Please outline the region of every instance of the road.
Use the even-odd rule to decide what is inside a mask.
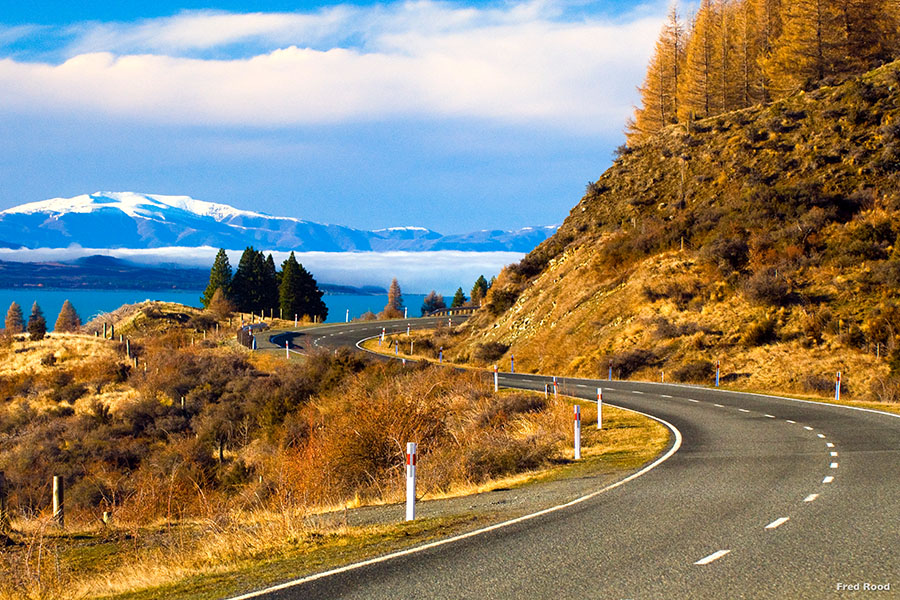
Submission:
[[[663,418],[681,433],[682,445],[669,459],[643,476],[572,507],[451,543],[264,594],[267,599],[324,598],[787,598],[900,598],[900,417],[830,405],[689,386],[594,380],[560,379],[564,393],[593,400],[598,386],[604,389],[604,401]],[[381,324],[351,324],[307,330],[306,340],[314,346],[350,345],[381,332]],[[503,386],[542,390],[548,377],[504,373],[499,380]],[[396,321],[397,331],[404,330],[406,322]]]

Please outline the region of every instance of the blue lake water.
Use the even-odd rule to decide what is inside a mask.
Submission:
[[[67,299],[72,303],[82,320],[86,322],[98,314],[110,312],[123,305],[152,300],[174,302],[191,306],[199,306],[202,290],[190,291],[104,290],[19,288],[15,289],[0,289],[0,318],[4,317],[10,304],[15,301],[20,305],[26,320],[35,301],[41,307],[49,327],[53,326],[63,303]],[[323,298],[329,310],[327,322],[344,322],[348,309],[351,320],[368,311],[379,313],[387,303],[387,295],[360,295],[326,294]],[[409,317],[419,317],[424,294],[403,294],[404,304],[409,307]]]

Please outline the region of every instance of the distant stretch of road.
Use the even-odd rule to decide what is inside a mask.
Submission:
[[[690,386],[563,378],[559,382],[566,393],[593,401],[602,386],[605,401],[659,417],[681,433],[681,447],[669,459],[639,478],[573,506],[472,537],[266,593],[265,599],[374,598],[556,598],[644,599],[649,598],[900,598],[900,418],[891,414]],[[382,327],[405,332],[407,321],[320,326],[293,339],[300,346],[337,348],[380,333]],[[547,376],[501,373],[503,386],[543,390]],[[433,321],[409,320],[413,328],[433,326]]]

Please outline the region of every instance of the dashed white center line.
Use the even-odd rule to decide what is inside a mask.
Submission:
[[[699,401],[695,399],[688,399],[689,402],[698,403],[699,403]]]
[[[827,476],[823,479],[822,483],[827,484],[833,482],[834,478],[833,476]]]
[[[823,434],[819,433],[816,435],[820,438],[824,438],[827,437]]]
[[[699,560],[694,563],[696,565],[705,565],[717,560],[730,553],[730,550],[719,550]]]
[[[839,452],[833,451],[829,453],[831,457],[837,457]]]
[[[771,419],[777,418],[773,415],[767,414],[763,415],[767,418],[773,418]]]
[[[834,444],[830,442],[826,442],[826,447],[831,448],[835,447],[834,446]]]
[[[644,394],[644,392],[635,390],[633,390],[632,393],[637,394]]]
[[[765,529],[769,530],[774,529],[780,526],[789,520],[789,517],[782,517],[772,522],[765,526]]]
[[[808,426],[804,426],[804,429],[810,431],[814,430],[813,429],[812,427]]]
[[[796,421],[790,420],[786,420],[787,423],[792,424],[796,424]]]
[[[811,502],[815,500],[819,497],[819,494],[811,494],[804,498],[803,502]]]
[[[739,411],[745,413],[749,413],[750,411],[746,409],[740,408]]]
[[[830,464],[830,468],[833,469],[834,469],[838,468],[838,464],[837,462],[833,462]]]
[[[670,399],[673,397],[669,395],[662,394],[661,397],[664,398]]]
[[[724,405],[718,404],[714,404],[715,407],[724,408]]]

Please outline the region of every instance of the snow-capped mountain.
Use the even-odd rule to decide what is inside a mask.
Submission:
[[[422,227],[398,227],[367,231],[238,209],[228,205],[201,201],[185,196],[170,196],[122,192],[99,192],[94,194],[26,203],[0,212],[0,240],[9,247],[20,245],[27,248],[64,248],[73,245],[94,248],[157,248],[175,246],[190,247],[207,246],[237,249],[250,245],[269,250],[322,251],[328,252],[401,250],[410,251],[447,250],[528,252],[555,232],[556,227],[528,228],[517,231],[485,231],[468,234],[446,236]]]

